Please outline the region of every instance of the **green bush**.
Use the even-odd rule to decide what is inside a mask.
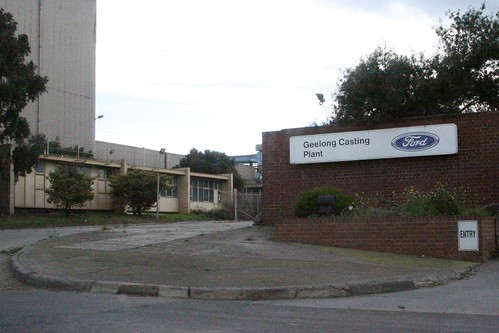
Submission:
[[[462,214],[465,210],[466,206],[466,195],[464,189],[438,183],[437,184],[434,189],[428,192],[424,193],[419,192],[411,188],[404,192],[405,201],[401,207],[401,215],[418,216],[427,216],[444,215],[453,216]]]
[[[429,193],[429,200],[435,211],[436,215],[459,215],[462,210],[464,210],[466,203],[466,199],[465,192],[463,189],[438,183],[433,191]]]
[[[322,195],[333,195],[337,198],[334,206],[334,214],[337,215],[341,214],[343,210],[353,203],[354,200],[353,197],[348,195],[341,192],[337,189],[332,187],[320,187],[312,190],[301,193],[298,200],[294,206],[294,212],[297,217],[308,217],[317,214],[318,210],[317,198]]]
[[[353,210],[349,212],[348,213],[349,216],[360,217],[377,217],[375,218],[383,217],[392,216],[396,215],[396,213],[393,209],[377,207],[362,207],[356,206],[354,203],[353,208]]]

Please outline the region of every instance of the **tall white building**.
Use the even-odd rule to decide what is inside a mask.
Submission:
[[[27,118],[32,133],[37,134],[41,133],[46,135],[48,140],[53,140],[58,136],[61,140],[63,146],[74,146],[78,145],[86,150],[94,151],[95,133],[95,93],[96,25],[96,0],[0,0],[0,7],[11,13],[18,24],[18,33],[28,34],[31,50],[30,58],[37,66],[39,75],[48,77],[47,90],[36,102],[32,103],[23,111],[22,115]]]

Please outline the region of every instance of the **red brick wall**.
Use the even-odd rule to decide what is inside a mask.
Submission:
[[[458,218],[441,217],[409,218],[392,217],[388,218],[341,218],[321,217],[319,218],[291,218],[282,223],[276,224],[275,229],[275,236],[277,240],[282,241],[348,248],[363,250],[376,251],[450,259],[475,261],[480,262],[489,258],[491,253],[494,249],[494,218],[490,217],[479,219],[479,245],[480,251],[458,251],[458,230],[457,226]]]
[[[354,124],[329,127],[310,127],[263,133],[263,179],[264,183],[263,204],[263,216],[265,224],[274,224],[285,223],[289,218],[293,218],[293,206],[301,192],[321,186],[333,186],[349,194],[362,193],[376,197],[382,200],[392,200],[395,192],[399,194],[409,187],[424,191],[433,188],[437,182],[466,187],[470,206],[480,206],[499,201],[499,112],[485,112],[483,113],[465,114],[405,119],[395,122],[379,125]],[[458,129],[458,154],[454,155],[388,159],[314,164],[299,164],[291,165],[289,161],[289,137],[293,136],[412,126],[440,124],[455,123]]]

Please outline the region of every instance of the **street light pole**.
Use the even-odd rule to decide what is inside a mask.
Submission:
[[[109,162],[109,155],[112,155],[114,152],[114,150],[109,147],[107,148],[106,161]]]
[[[94,133],[93,150],[93,157],[96,158],[96,147],[95,132],[95,128],[96,120],[101,119],[105,116],[103,115],[98,115],[98,116],[94,118]]]
[[[158,162],[157,171],[157,189],[156,193],[157,197],[156,216],[156,221],[160,220],[159,219],[159,213],[160,197],[160,179],[159,164]],[[164,155],[166,150],[165,148],[161,148],[159,152],[161,157],[162,156]]]
[[[321,93],[316,93],[316,95],[319,101],[319,105],[323,107],[326,113],[326,122],[325,122],[326,124],[329,118],[327,109],[324,105],[325,100],[326,101],[323,94]]]

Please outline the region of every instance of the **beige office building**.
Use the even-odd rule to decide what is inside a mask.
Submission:
[[[34,62],[38,69],[38,74],[48,77],[47,92],[24,110],[22,114],[28,120],[32,134],[45,134],[48,140],[52,140],[59,137],[63,146],[78,146],[83,147],[88,151],[94,151],[95,129],[95,88],[96,30],[96,0],[0,0],[0,7],[11,13],[18,24],[18,33],[28,34],[31,50],[30,60]]]
[[[94,195],[94,199],[85,203],[86,204],[78,209],[109,211],[119,208],[114,205],[111,193],[109,178],[113,175],[127,172],[133,170],[141,170],[168,177],[169,189],[158,193],[159,205],[151,210],[163,213],[188,213],[194,211],[207,211],[215,209],[219,209],[232,200],[233,174],[224,174],[216,175],[191,172],[189,168],[176,169],[154,168],[128,164],[126,160],[103,161],[57,155],[42,155],[39,159],[37,168],[25,177],[20,177],[11,194],[13,201],[13,206],[17,209],[25,209],[51,211],[57,207],[48,202],[46,191],[50,184],[48,175],[59,168],[65,166],[74,166],[82,173],[94,179],[92,187]]]

